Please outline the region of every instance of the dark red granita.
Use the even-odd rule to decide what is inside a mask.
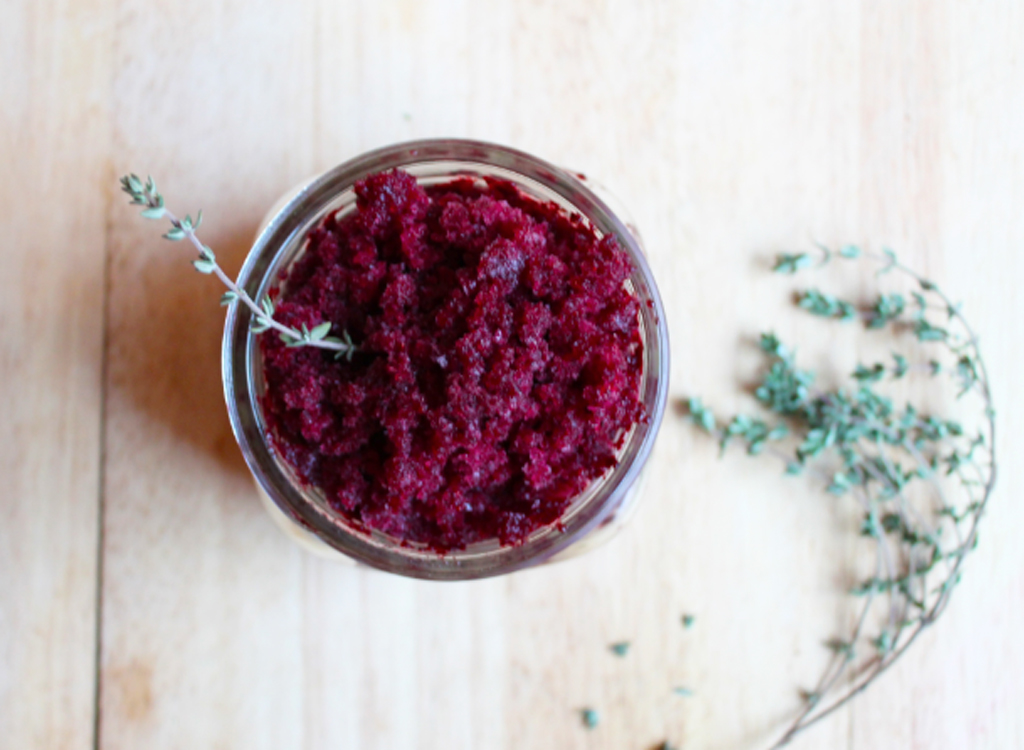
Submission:
[[[335,511],[363,526],[443,552],[496,537],[503,546],[521,543],[536,529],[557,522],[576,496],[617,462],[616,453],[644,411],[639,395],[643,351],[637,300],[624,284],[633,266],[613,236],[599,238],[584,218],[526,196],[510,182],[464,178],[425,188],[403,170],[370,175],[356,185],[357,210],[342,218],[332,213],[309,235],[307,249],[282,280],[275,317],[292,327],[330,322],[334,332],[347,331],[359,347],[350,362],[313,347],[287,347],[270,333],[259,338],[267,389],[262,406],[275,448],[304,481],[320,488]]]

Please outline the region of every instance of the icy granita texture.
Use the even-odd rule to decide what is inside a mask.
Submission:
[[[272,333],[260,337],[266,382],[264,411],[276,448],[304,481],[320,487],[333,508],[357,524],[444,552],[495,537],[505,546],[520,543],[539,527],[557,522],[577,494],[616,463],[616,452],[644,410],[639,398],[642,352],[637,300],[623,285],[632,268],[628,257],[612,237],[599,239],[583,219],[525,196],[511,182],[461,179],[423,189],[410,174],[399,170],[372,175],[356,185],[357,210],[342,218],[332,214],[309,235],[308,248],[283,281],[276,316],[291,327],[331,321],[335,334],[346,329],[359,347],[350,363],[311,347],[287,348]]]

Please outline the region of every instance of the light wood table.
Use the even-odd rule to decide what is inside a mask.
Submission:
[[[469,137],[505,143],[594,176],[623,198],[641,227],[667,306],[673,348],[672,397],[700,394],[726,411],[750,404],[741,387],[758,367],[748,338],[768,326],[798,342],[813,364],[853,364],[861,338],[789,311],[786,283],[764,272],[770,254],[822,242],[890,245],[961,299],[983,337],[999,407],[1003,474],[976,551],[946,616],[864,697],[793,745],[799,748],[1005,750],[1024,747],[1024,524],[1022,348],[1024,253],[1024,13],[1019,3],[633,1],[453,2],[6,0],[0,7],[0,477],[0,746],[7,748],[435,748],[439,749],[652,748],[666,738],[683,748],[756,748],[768,745],[828,656],[820,643],[846,625],[851,528],[836,517],[837,501],[737,451],[723,457],[676,412],[669,414],[655,453],[647,494],[631,526],[608,546],[577,560],[484,582],[436,585],[323,563],[292,547],[262,511],[229,429],[219,385],[220,290],[124,204],[116,178],[128,170],[151,172],[175,208],[206,211],[206,238],[237,271],[262,212],[294,182],[374,147],[419,137]],[[601,725],[584,730],[577,709],[599,708]],[[634,643],[624,660],[608,654],[609,642]],[[874,283],[867,273],[845,281],[868,294]],[[690,631],[678,624],[684,611],[698,617]],[[678,683],[695,690],[689,699],[671,695]]]

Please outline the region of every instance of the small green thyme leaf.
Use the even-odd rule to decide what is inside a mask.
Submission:
[[[212,261],[201,259],[192,260],[192,263],[196,270],[204,274],[212,274],[216,266]]]
[[[759,343],[760,348],[766,353],[780,359],[788,359],[790,355],[788,351],[773,332],[768,332],[760,334]]]
[[[764,421],[751,418],[745,415],[737,415],[726,427],[720,441],[720,445],[723,451],[730,439],[734,437],[739,437],[747,441],[749,453],[756,454],[760,452],[767,440],[772,439],[773,435],[780,437],[785,434],[785,428],[781,426],[770,430]]]
[[[873,383],[881,380],[885,373],[885,367],[880,363],[876,363],[869,368],[859,363],[851,377],[863,383]]]
[[[316,341],[322,340],[327,336],[331,329],[331,322],[325,322],[316,326],[311,330],[309,332],[309,340]]]
[[[672,692],[676,695],[683,697],[690,697],[694,695],[694,691],[688,687],[678,686],[674,687]]]
[[[613,643],[609,648],[617,657],[625,657],[630,649],[631,644],[627,641]]]
[[[798,296],[797,301],[798,306],[813,314],[823,317],[834,318],[844,322],[853,320],[857,318],[857,311],[853,304],[823,293],[815,289],[810,289]]]
[[[600,715],[596,710],[589,708],[581,710],[581,719],[584,725],[588,729],[593,729],[597,727],[600,721]]]
[[[818,692],[804,690],[800,692],[802,700],[810,706],[815,706],[820,700],[821,696]]]
[[[891,652],[893,646],[892,639],[892,633],[888,630],[883,630],[878,637],[872,640],[872,643],[880,655],[884,656]]]
[[[861,251],[860,247],[853,245],[847,245],[840,248],[838,252],[841,257],[848,259],[855,259],[861,257]]]
[[[861,527],[861,534],[875,539],[880,539],[882,535],[882,530],[880,526],[877,514],[873,509],[865,514],[864,520]]]
[[[944,341],[949,333],[944,329],[933,325],[924,318],[920,318],[915,322],[913,330],[919,341],[925,342],[930,341]]]
[[[688,402],[688,411],[693,421],[700,426],[707,432],[714,432],[716,425],[713,413],[703,405],[702,401],[698,398],[691,398]]]
[[[898,379],[903,378],[907,373],[909,369],[909,364],[906,357],[895,352],[893,356],[895,364],[892,373],[893,378]]]
[[[797,254],[778,254],[773,270],[778,273],[786,273],[793,274],[800,270],[810,267],[813,261],[807,254],[801,253]]]
[[[866,324],[868,328],[876,329],[881,328],[899,318],[905,310],[905,298],[899,294],[881,294],[870,309]]]
[[[684,629],[690,629],[694,626],[696,619],[695,615],[689,614],[684,614],[681,619],[682,625]]]
[[[855,650],[853,644],[849,642],[837,639],[833,639],[826,644],[830,650],[848,660],[852,660],[855,655]]]
[[[841,495],[848,491],[850,487],[850,482],[845,473],[838,472],[833,475],[830,485],[829,483],[827,490],[830,494]]]

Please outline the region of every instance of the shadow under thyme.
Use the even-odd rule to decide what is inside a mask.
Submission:
[[[133,231],[144,232],[147,260],[133,269],[114,269],[111,284],[111,316],[109,338],[110,392],[213,461],[224,471],[245,478],[248,473],[231,431],[224,401],[220,364],[220,349],[225,310],[217,303],[222,290],[214,279],[198,275],[188,262],[194,254],[184,245],[170,246],[145,224]],[[240,226],[207,237],[231,273],[240,266],[251,244],[254,227]],[[121,252],[139,254],[138,247],[130,247]],[[115,265],[121,260],[115,252]]]

